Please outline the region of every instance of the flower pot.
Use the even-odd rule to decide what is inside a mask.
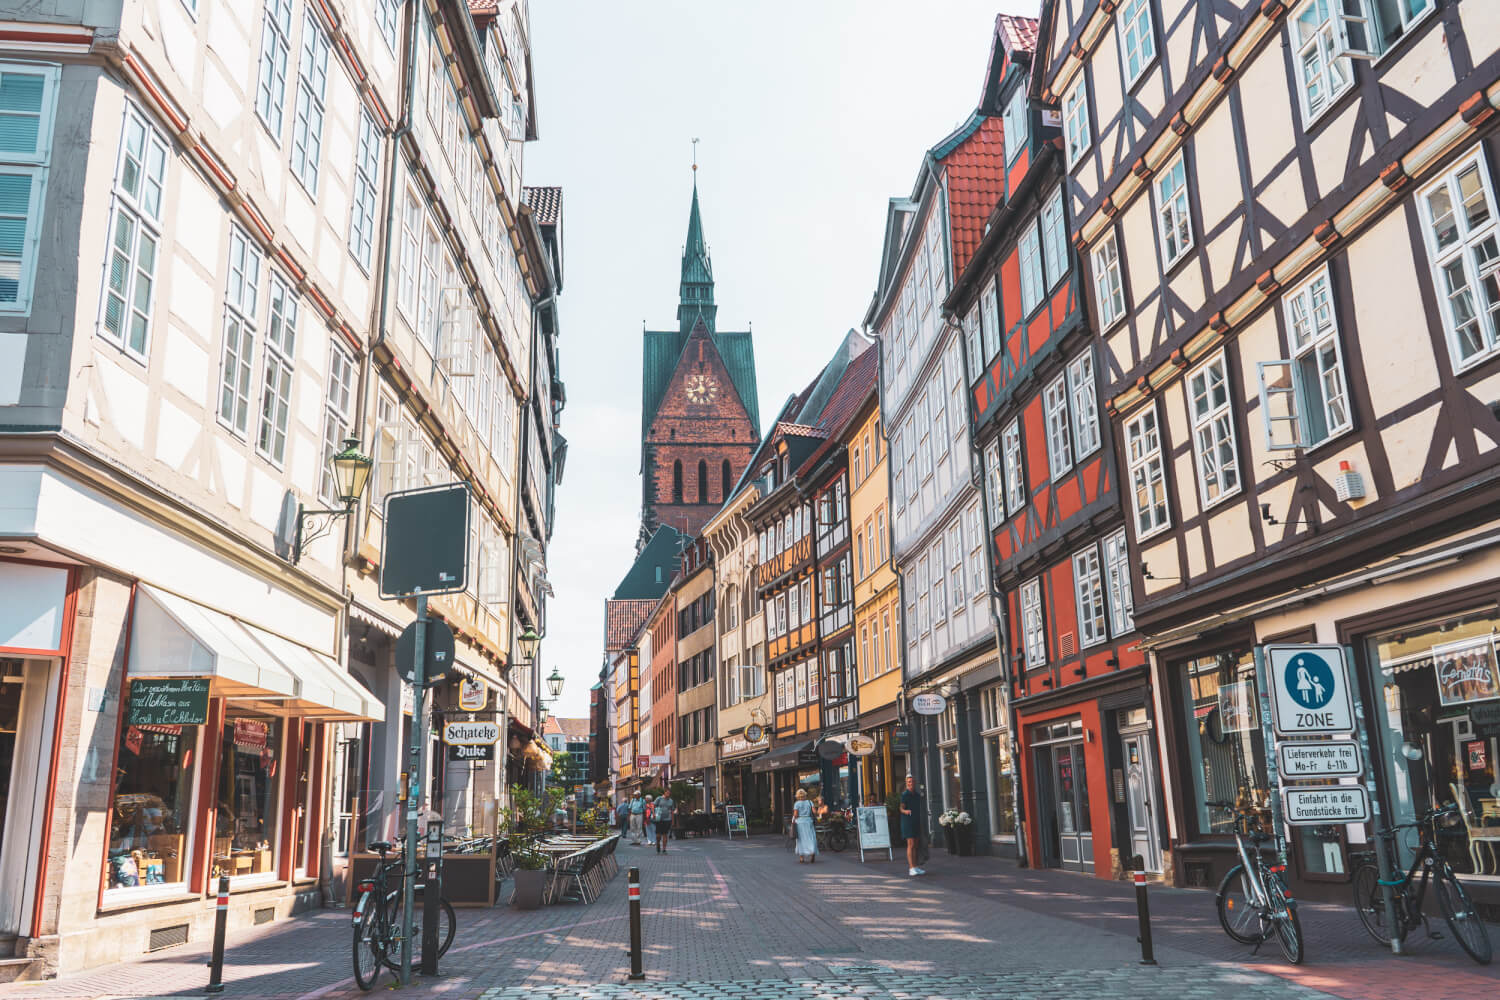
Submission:
[[[945,844],[947,850],[949,854],[957,854],[958,850],[956,842],[957,838],[953,827],[950,825],[942,827]]]
[[[964,857],[973,856],[974,840],[972,830],[972,825],[962,825],[951,829],[956,843],[958,856]]]
[[[515,885],[510,902],[512,908],[526,910],[540,908],[544,890],[549,873],[545,871],[518,870],[512,873]]]

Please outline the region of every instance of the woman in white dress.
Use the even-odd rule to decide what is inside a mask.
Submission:
[[[800,863],[812,863],[816,861],[817,845],[812,805],[805,790],[799,788],[796,793],[793,810],[794,824],[796,835],[796,852]]]

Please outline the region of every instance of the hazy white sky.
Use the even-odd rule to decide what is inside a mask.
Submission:
[[[632,562],[640,512],[639,445],[642,322],[658,330],[674,327],[680,259],[690,205],[692,137],[698,137],[700,203],[715,272],[719,327],[753,330],[763,429],[786,398],[812,378],[849,327],[859,327],[874,289],[888,199],[910,194],[923,153],[965,120],[979,100],[997,12],[1036,16],[1038,0],[631,0],[532,0],[533,63],[540,139],[527,150],[526,183],[564,188],[564,287],[561,302],[560,366],[569,394],[562,427],[570,445],[548,562],[554,596],[542,653],[544,675],[558,665],[567,681],[554,715],[583,716],[602,661],[604,603]]]

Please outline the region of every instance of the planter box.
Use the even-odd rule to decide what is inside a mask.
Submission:
[[[531,871],[518,869],[511,874],[515,885],[510,901],[512,908],[526,910],[539,908],[542,904],[543,893],[546,882],[552,873],[545,871]]]

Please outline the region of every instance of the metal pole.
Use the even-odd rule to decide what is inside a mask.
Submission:
[[[1385,840],[1380,834],[1382,815],[1380,800],[1375,785],[1375,765],[1371,756],[1363,695],[1353,698],[1357,738],[1365,769],[1365,783],[1371,810],[1371,829],[1374,833],[1375,851],[1387,927],[1391,935],[1390,946],[1392,954],[1402,954],[1401,939],[1397,932],[1395,897],[1392,884],[1393,871],[1398,861],[1389,857]],[[1353,647],[1345,646],[1344,651],[1347,669],[1352,672],[1355,663]],[[1348,679],[1353,693],[1359,691],[1351,675]]]
[[[205,989],[206,993],[219,993],[223,992],[222,974],[226,932],[229,889],[229,875],[221,874],[219,880],[212,955],[210,966],[211,970],[209,983]]]
[[[1133,856],[1132,863],[1138,913],[1139,939],[1141,946],[1141,965],[1157,965],[1154,956],[1150,922],[1150,916],[1146,875],[1144,871],[1144,858],[1138,854]]]
[[[406,802],[406,837],[402,905],[400,980],[403,986],[410,984],[412,973],[412,943],[414,926],[415,886],[418,873],[416,850],[419,838],[418,813],[421,794],[422,756],[425,740],[425,666],[428,602],[426,595],[418,593],[414,653],[413,682],[414,687],[413,718]]]
[[[441,818],[428,824],[426,862],[427,873],[424,885],[421,975],[435,977],[438,973],[438,930],[441,889],[443,826]]]
[[[1272,829],[1278,865],[1287,865],[1285,838],[1283,834],[1280,793],[1280,779],[1271,722],[1270,698],[1271,682],[1269,675],[1269,665],[1262,646],[1256,645],[1253,652],[1258,686],[1263,747],[1270,797],[1269,806],[1271,814]]]
[[[642,932],[641,923],[639,867],[631,867],[628,871],[628,890],[630,933],[630,952],[631,970],[628,978],[632,981],[639,981],[645,978],[642,967]]]

